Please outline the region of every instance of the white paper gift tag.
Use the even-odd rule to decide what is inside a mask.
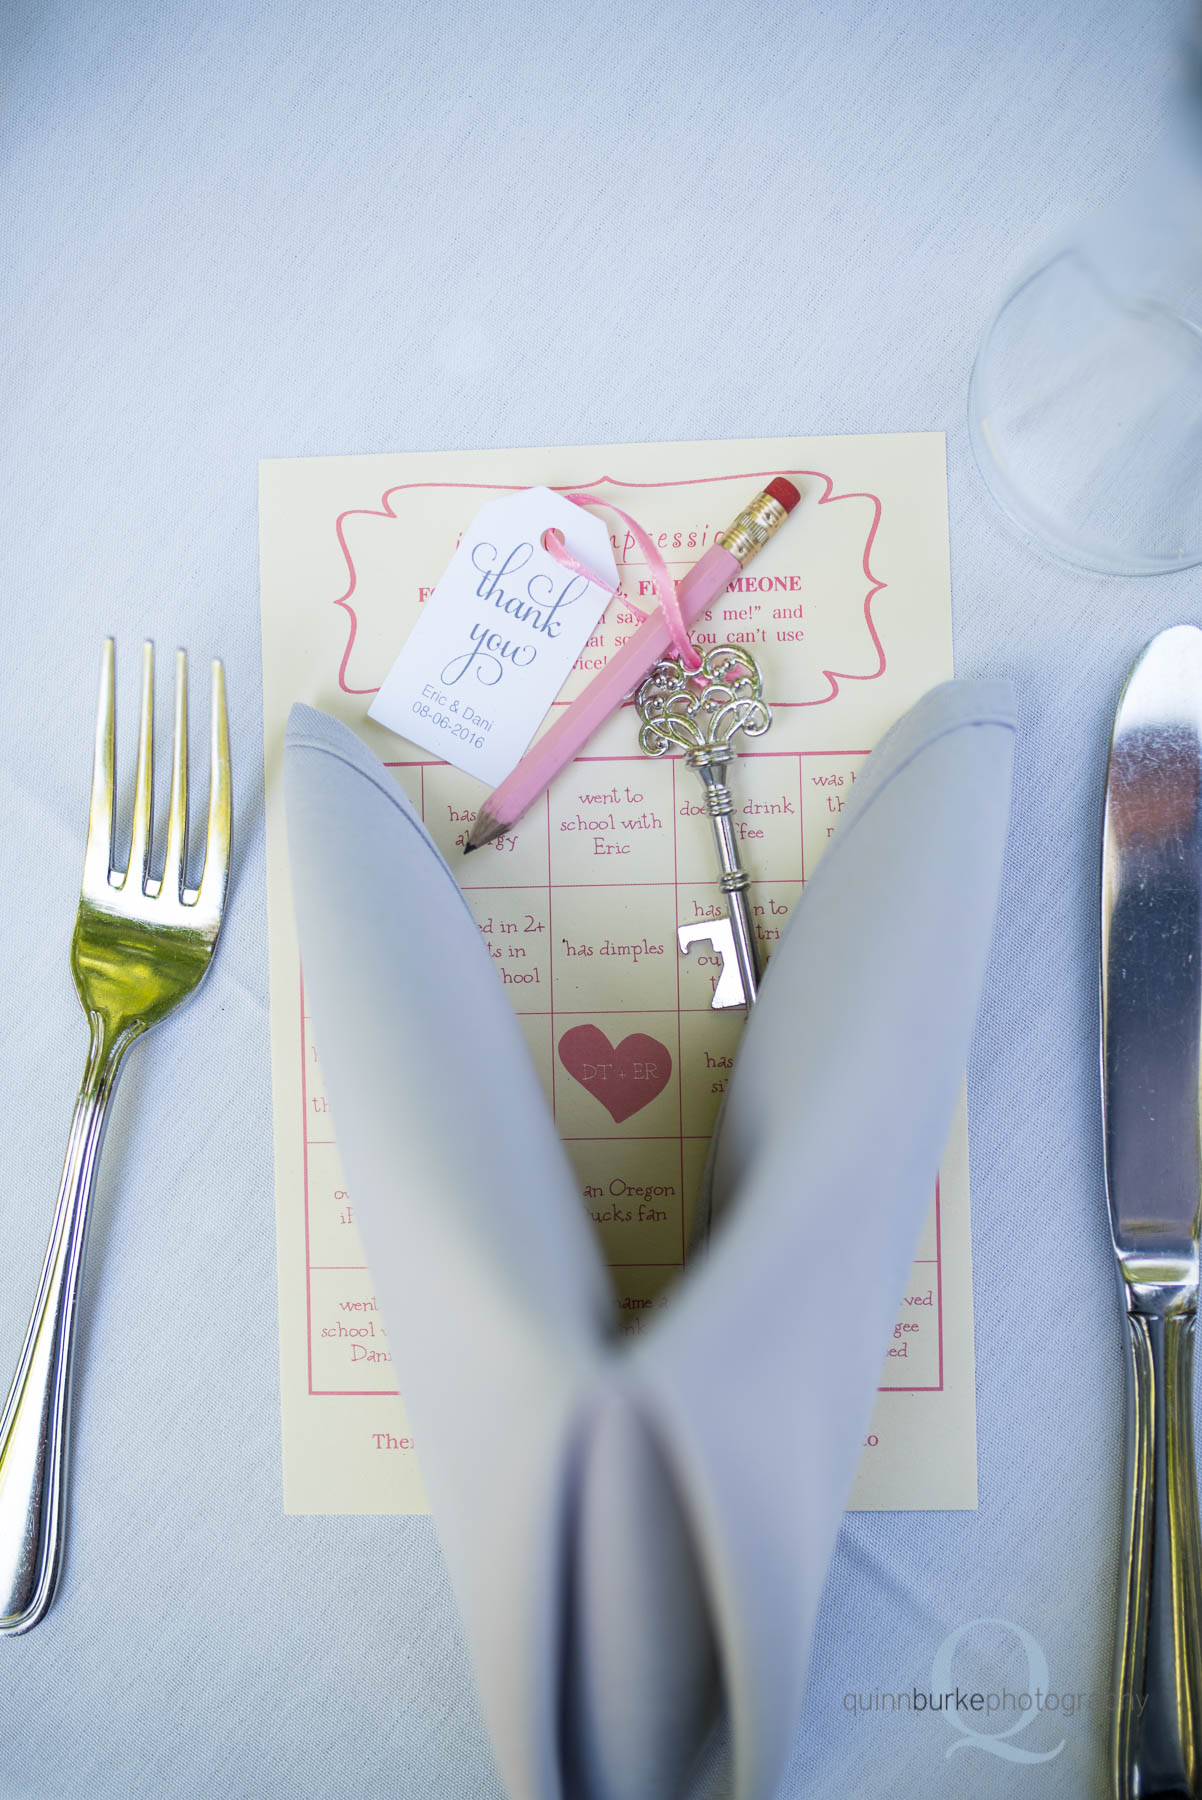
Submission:
[[[473,519],[368,712],[373,719],[470,775],[497,785],[519,761],[603,612],[619,579],[605,523],[544,486],[487,500]],[[542,547],[545,532],[557,528],[571,557],[598,577],[597,583],[562,566]]]

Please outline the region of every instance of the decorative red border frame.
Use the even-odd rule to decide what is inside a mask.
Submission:
[[[620,481],[606,473],[590,482],[563,483],[556,491],[611,487],[629,490],[646,490],[716,484],[722,482],[762,483],[782,474],[824,483],[817,504],[825,505],[848,499],[868,500],[873,508],[873,518],[866,537],[862,558],[862,572],[869,585],[863,601],[864,622],[877,654],[878,666],[867,674],[822,669],[830,691],[816,700],[773,702],[779,707],[805,707],[826,704],[839,694],[839,682],[876,680],[886,671],[886,654],[871,613],[875,596],[888,585],[873,574],[869,560],[882,515],[880,496],[867,492],[834,493],[834,479],[822,471],[774,468],[726,475],[657,482]],[[358,583],[358,575],[345,532],[345,521],[357,517],[398,518],[391,503],[394,496],[418,490],[458,490],[494,493],[521,491],[518,483],[415,482],[395,485],[383,491],[379,508],[350,508],[337,515],[335,530],[348,573],[348,587],[332,602],[348,614],[347,637],[338,668],[338,686],[344,694],[363,695],[379,692],[378,687],[359,688],[348,685],[347,672],[358,632],[358,617],[352,602]]]

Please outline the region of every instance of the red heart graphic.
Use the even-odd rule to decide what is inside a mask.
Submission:
[[[608,1110],[615,1123],[621,1123],[648,1105],[661,1093],[672,1075],[672,1059],[665,1045],[644,1033],[631,1033],[615,1048],[601,1029],[586,1023],[569,1029],[559,1040],[558,1053],[564,1068]]]

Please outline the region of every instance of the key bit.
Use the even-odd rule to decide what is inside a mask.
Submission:
[[[751,1005],[757,994],[760,966],[747,892],[749,877],[741,865],[732,820],[733,801],[728,784],[728,769],[736,754],[729,741],[740,732],[751,738],[762,736],[771,725],[771,712],[762,695],[762,676],[752,656],[740,646],[722,644],[705,651],[700,669],[688,672],[677,658],[661,661],[644,680],[634,696],[641,723],[639,744],[646,754],[660,757],[673,748],[684,750],[686,763],[699,774],[718,852],[720,884],[727,901],[727,917],[679,926],[677,935],[680,952],[687,955],[694,942],[708,941],[721,958],[722,968],[710,1006],[719,1010]]]

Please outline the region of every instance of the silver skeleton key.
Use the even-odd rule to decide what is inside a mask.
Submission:
[[[749,877],[741,865],[731,818],[733,803],[728,784],[728,767],[736,755],[729,742],[740,731],[753,738],[765,734],[771,723],[771,711],[762,696],[762,679],[754,659],[741,647],[723,644],[706,651],[699,671],[687,672],[678,659],[662,660],[645,679],[634,696],[641,721],[640,746],[650,756],[661,756],[673,748],[684,748],[686,763],[700,775],[704,788],[706,813],[711,822],[718,851],[721,887],[727,899],[727,917],[679,926],[677,935],[681,954],[687,954],[694,942],[709,942],[718,953],[723,967],[710,1004],[714,1010],[750,1006],[756,996],[760,971],[754,928],[747,897]]]

